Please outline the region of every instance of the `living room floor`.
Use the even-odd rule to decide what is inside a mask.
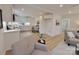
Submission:
[[[46,45],[49,51],[53,51],[51,50],[54,49],[59,43],[64,41],[64,33],[62,33],[58,35],[53,37],[45,34],[44,36],[46,36],[44,38],[46,42]],[[37,43],[38,39],[41,39],[39,37],[39,33],[34,33],[36,40]]]
[[[64,42],[62,42],[52,50],[52,54],[55,55],[75,55],[75,46],[69,46]]]
[[[68,46],[64,41],[64,34],[63,33],[59,35],[58,35],[54,37],[53,37],[46,35],[45,40],[46,40],[46,44],[48,48],[49,51],[51,51],[52,55],[75,55],[75,47],[73,46]],[[34,34],[38,36],[35,36],[35,37],[39,39],[38,37],[40,35],[38,33]]]

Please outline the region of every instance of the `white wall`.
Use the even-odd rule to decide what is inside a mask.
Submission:
[[[56,20],[59,20],[57,21],[61,22],[61,17],[59,15],[55,14],[54,13],[53,18],[52,20],[46,20],[40,19],[40,33],[49,34],[47,35],[53,36],[57,35],[61,33],[61,24],[57,26],[56,24]]]
[[[53,22],[52,26],[53,24],[53,28],[52,31],[53,29],[53,34],[52,35],[54,36],[60,34],[61,34],[61,24],[62,20],[61,19],[61,15],[57,14],[54,14],[53,18],[54,16],[53,20]],[[56,25],[56,19],[59,23],[59,25]]]
[[[79,24],[76,23],[79,23],[79,14],[77,15],[72,15],[70,16],[71,22],[71,27],[74,28],[79,28]]]
[[[0,4],[0,9],[2,9],[2,14],[3,20],[9,22],[7,21],[12,21],[12,5],[4,4],[6,5],[2,4],[4,5]]]
[[[79,28],[79,23],[78,25],[79,21],[79,14],[73,14],[69,15],[66,15],[64,16],[70,18],[70,22],[71,20],[70,24],[70,28],[76,29]]]

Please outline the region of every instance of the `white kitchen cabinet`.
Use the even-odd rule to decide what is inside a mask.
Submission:
[[[4,31],[4,49],[5,51],[11,49],[12,44],[13,44],[18,41],[20,40],[20,31],[18,30],[7,30],[9,31]]]

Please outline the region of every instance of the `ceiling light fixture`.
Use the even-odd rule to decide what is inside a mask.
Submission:
[[[73,13],[71,12],[73,11],[68,11],[69,14]]]
[[[62,3],[61,5],[60,3],[59,7],[63,7]]]
[[[24,11],[24,8],[20,9],[23,11]]]

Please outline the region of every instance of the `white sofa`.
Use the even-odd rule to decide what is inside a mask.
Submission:
[[[47,49],[46,45],[45,45],[38,43],[36,45],[35,41],[35,37],[33,35],[29,35],[31,36],[25,37],[21,40],[17,42],[12,45],[12,54],[15,55],[50,55],[51,54]]]
[[[72,45],[77,45],[75,44],[79,43],[79,39],[76,38],[73,32],[66,32],[66,43],[69,45],[67,46]]]

